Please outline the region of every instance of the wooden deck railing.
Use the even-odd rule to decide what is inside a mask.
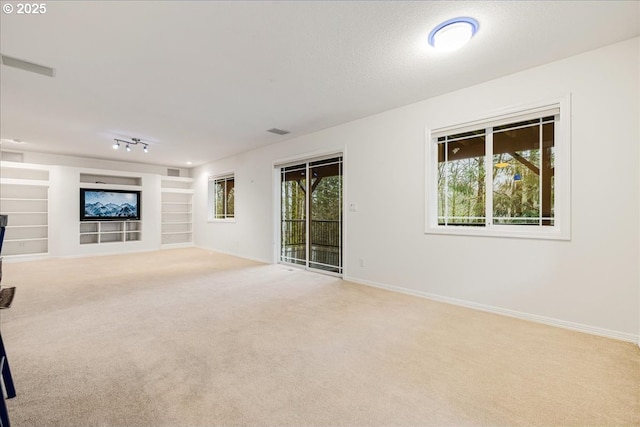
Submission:
[[[310,226],[310,243],[313,245],[335,248],[341,247],[341,238],[340,221],[336,220],[312,220]],[[302,245],[306,244],[305,235],[305,220],[283,220],[281,226],[282,247]]]

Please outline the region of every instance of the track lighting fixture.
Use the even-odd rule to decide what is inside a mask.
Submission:
[[[121,143],[126,144],[125,147],[126,151],[129,152],[132,150],[130,145],[138,145],[138,144],[142,145],[144,153],[148,153],[148,143],[143,142],[138,138],[131,138],[131,141],[124,140],[118,139],[114,139],[115,143],[114,141],[113,147],[114,149],[118,149],[119,148]]]

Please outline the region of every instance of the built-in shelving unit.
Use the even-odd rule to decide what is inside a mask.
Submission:
[[[36,165],[3,161],[0,164],[0,213],[8,215],[8,223],[2,251],[4,256],[33,255],[43,255],[48,253],[48,244],[49,228],[48,224],[49,210],[49,168],[44,165]]]
[[[86,173],[80,173],[80,183],[82,188],[105,188],[106,185],[111,189],[140,190],[141,188],[141,178],[136,176],[120,175],[102,175]]]
[[[140,241],[142,238],[142,222],[137,220],[127,220],[117,221],[81,221],[79,227],[79,241],[80,245],[131,242]],[[141,178],[136,176],[118,175],[99,175],[87,173],[80,173],[80,188],[124,190],[142,190]]]
[[[141,221],[88,221],[80,223],[80,244],[95,244],[121,242],[137,241],[141,240]]]
[[[163,246],[189,246],[193,244],[192,216],[193,178],[181,177],[163,176],[161,180],[162,183],[161,188],[162,193],[161,202],[162,208],[161,223],[161,242]]]

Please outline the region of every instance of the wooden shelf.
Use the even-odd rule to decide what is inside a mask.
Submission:
[[[125,190],[133,190],[138,191],[142,189],[142,186],[138,185],[125,185],[121,184],[99,183],[90,183],[80,182],[80,188],[97,189],[102,189]]]
[[[127,242],[140,241],[142,232],[141,225],[141,221],[85,221],[80,223],[79,239],[80,245],[89,244],[96,244],[120,242]]]
[[[168,245],[189,245],[193,243],[192,220],[193,179],[185,177],[162,177],[161,200],[161,243],[163,246]]]
[[[38,186],[49,187],[49,181],[39,180],[20,179],[4,178],[0,178],[0,185],[7,185]]]
[[[194,190],[192,189],[188,189],[168,188],[164,188],[160,191],[163,193],[167,193],[184,194],[193,194],[194,192]]]
[[[0,197],[2,213],[9,216],[2,254],[8,257],[15,256],[40,255],[48,253],[49,183],[50,166],[39,165],[2,161],[0,165],[2,176],[0,180]]]
[[[130,172],[123,172],[109,171],[108,174],[89,172],[80,172],[80,186],[87,188],[103,188],[107,186],[114,189],[125,189],[140,188],[142,183],[142,177],[131,175]]]
[[[39,201],[48,201],[48,199],[46,198],[8,198],[0,197],[0,201]]]

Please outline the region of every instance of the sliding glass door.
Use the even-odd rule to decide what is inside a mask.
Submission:
[[[292,263],[306,266],[308,257],[307,238],[307,206],[308,202],[306,197],[307,185],[307,164],[286,167],[281,169],[281,252],[280,261],[285,262]]]
[[[326,159],[310,161],[280,168],[281,184],[281,210],[280,261],[303,266],[310,269],[342,274],[342,207],[343,165],[341,156]]]

